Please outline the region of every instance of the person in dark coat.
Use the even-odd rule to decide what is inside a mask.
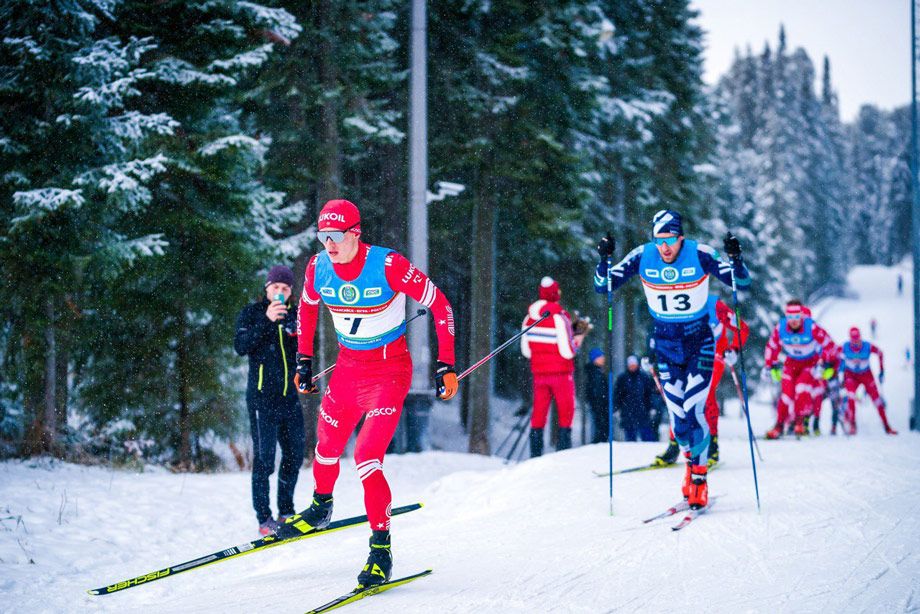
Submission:
[[[637,435],[644,441],[654,441],[655,438],[651,423],[650,415],[653,410],[653,401],[656,391],[652,379],[639,369],[639,359],[631,354],[627,359],[627,370],[618,376],[614,386],[614,411],[618,412],[626,441],[637,441]]]
[[[592,443],[599,443],[607,441],[609,428],[608,399],[608,375],[605,366],[606,358],[602,350],[598,348],[592,348],[589,353],[589,360],[585,366],[585,390],[590,413],[592,418],[593,430]]]
[[[293,379],[296,365],[297,339],[296,311],[288,308],[294,276],[290,268],[278,264],[270,269],[265,284],[265,296],[259,301],[246,306],[238,316],[234,344],[235,351],[241,356],[249,356],[249,372],[246,398],[253,442],[252,498],[262,536],[273,533],[288,516],[294,515],[293,496],[304,454],[305,439],[304,418]],[[273,520],[269,496],[269,477],[274,472],[276,444],[281,446],[281,460],[278,478],[277,498],[279,518]]]

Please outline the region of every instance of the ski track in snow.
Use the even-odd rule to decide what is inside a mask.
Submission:
[[[640,521],[678,501],[682,468],[614,476],[614,516],[609,515],[608,478],[597,478],[590,471],[607,467],[607,445],[586,446],[513,465],[473,455],[439,452],[387,457],[386,468],[397,505],[424,500],[424,509],[393,519],[395,577],[433,568],[432,577],[348,606],[354,612],[735,612],[920,612],[920,434],[906,431],[911,373],[902,356],[912,324],[909,298],[894,295],[896,268],[857,267],[849,278],[860,299],[831,299],[815,307],[819,322],[839,341],[855,323],[869,339],[869,318],[878,318],[877,342],[886,353],[889,415],[900,436],[886,437],[873,407],[865,401],[857,410],[859,435],[829,437],[830,407],[823,409],[823,437],[759,443],[766,460],[758,465],[763,513],[756,511],[746,430],[737,400],[729,401],[719,429],[723,464],[711,477],[711,491],[719,503],[679,533],[670,530],[683,514],[644,525]],[[84,591],[254,539],[248,473],[174,475],[154,467],[138,473],[36,460],[0,463],[0,612],[303,612],[351,589],[367,551],[367,528],[352,529],[251,555],[108,596],[92,597]],[[363,513],[360,484],[346,459],[336,493],[336,518]],[[614,465],[619,468],[648,462],[664,443],[614,444]],[[751,401],[755,434],[767,431],[775,416],[769,404]],[[306,505],[312,478],[305,468],[298,483],[297,502]],[[910,288],[909,269],[901,269]]]

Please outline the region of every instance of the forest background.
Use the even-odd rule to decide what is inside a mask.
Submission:
[[[245,433],[244,365],[231,349],[236,313],[261,293],[265,270],[274,263],[290,264],[299,280],[307,258],[321,248],[313,239],[315,213],[330,198],[347,197],[361,208],[365,240],[407,253],[409,3],[387,0],[302,2],[79,0],[48,2],[9,0],[0,5],[0,272],[5,295],[0,307],[0,457],[48,453],[67,458],[144,456],[185,470],[215,465],[209,443]],[[863,106],[854,122],[842,123],[828,58],[812,59],[779,31],[775,43],[739,52],[730,70],[711,88],[702,79],[704,35],[687,0],[562,1],[550,9],[525,1],[447,0],[428,4],[429,178],[465,185],[461,195],[430,204],[430,274],[455,307],[461,368],[516,331],[543,275],[560,280],[564,305],[603,322],[606,299],[592,290],[596,240],[609,229],[617,237],[618,257],[649,238],[651,214],[666,206],[684,214],[687,235],[718,247],[727,229],[739,235],[755,282],[741,309],[756,326],[747,368],[756,371],[764,337],[787,299],[839,294],[851,265],[898,262],[910,248],[909,110]],[[523,396],[529,366],[510,350],[466,384],[457,420],[469,425],[472,399],[485,399],[485,421],[469,431],[469,451],[488,454],[488,398]],[[638,284],[616,294],[617,355],[646,352],[648,317]],[[334,361],[334,340],[327,322],[320,332],[319,365]],[[587,343],[603,346],[602,331],[596,329]]]

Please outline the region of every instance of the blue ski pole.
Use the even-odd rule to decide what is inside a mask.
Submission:
[[[608,336],[608,436],[609,462],[609,495],[610,515],[613,516],[613,438],[614,430],[613,411],[613,312],[612,261],[612,256],[615,245],[615,241],[608,230],[606,238],[608,242],[607,265],[607,292],[608,312],[607,316]]]
[[[760,513],[761,507],[754,449],[754,437],[751,424],[748,400],[748,393],[746,383],[746,370],[744,365],[743,352],[743,344],[739,343],[738,354],[738,364],[741,375],[742,401],[746,417],[749,439],[750,454],[752,465],[755,489],[755,493],[758,511]],[[731,266],[730,270],[732,286],[732,294],[733,308],[740,335],[741,325],[741,321],[737,291],[737,285],[735,273],[735,259],[730,254],[729,258]],[[734,238],[729,232],[726,236],[726,243],[730,238]]]

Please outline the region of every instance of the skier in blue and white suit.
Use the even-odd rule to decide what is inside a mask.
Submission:
[[[688,461],[682,490],[692,509],[706,507],[708,500],[707,465],[710,436],[704,412],[712,374],[715,347],[707,306],[710,274],[731,287],[732,264],[721,259],[717,250],[684,237],[680,214],[671,210],[661,210],[653,217],[653,240],[634,249],[608,271],[607,258],[613,251],[613,240],[606,236],[597,247],[602,259],[597,267],[594,282],[597,293],[606,293],[609,273],[612,289],[616,290],[637,274],[641,277],[649,311],[654,320],[654,339],[660,377],[668,406],[672,430],[681,449]],[[723,246],[734,265],[734,275],[739,288],[750,285],[750,274],[743,264],[738,239],[728,232]]]

